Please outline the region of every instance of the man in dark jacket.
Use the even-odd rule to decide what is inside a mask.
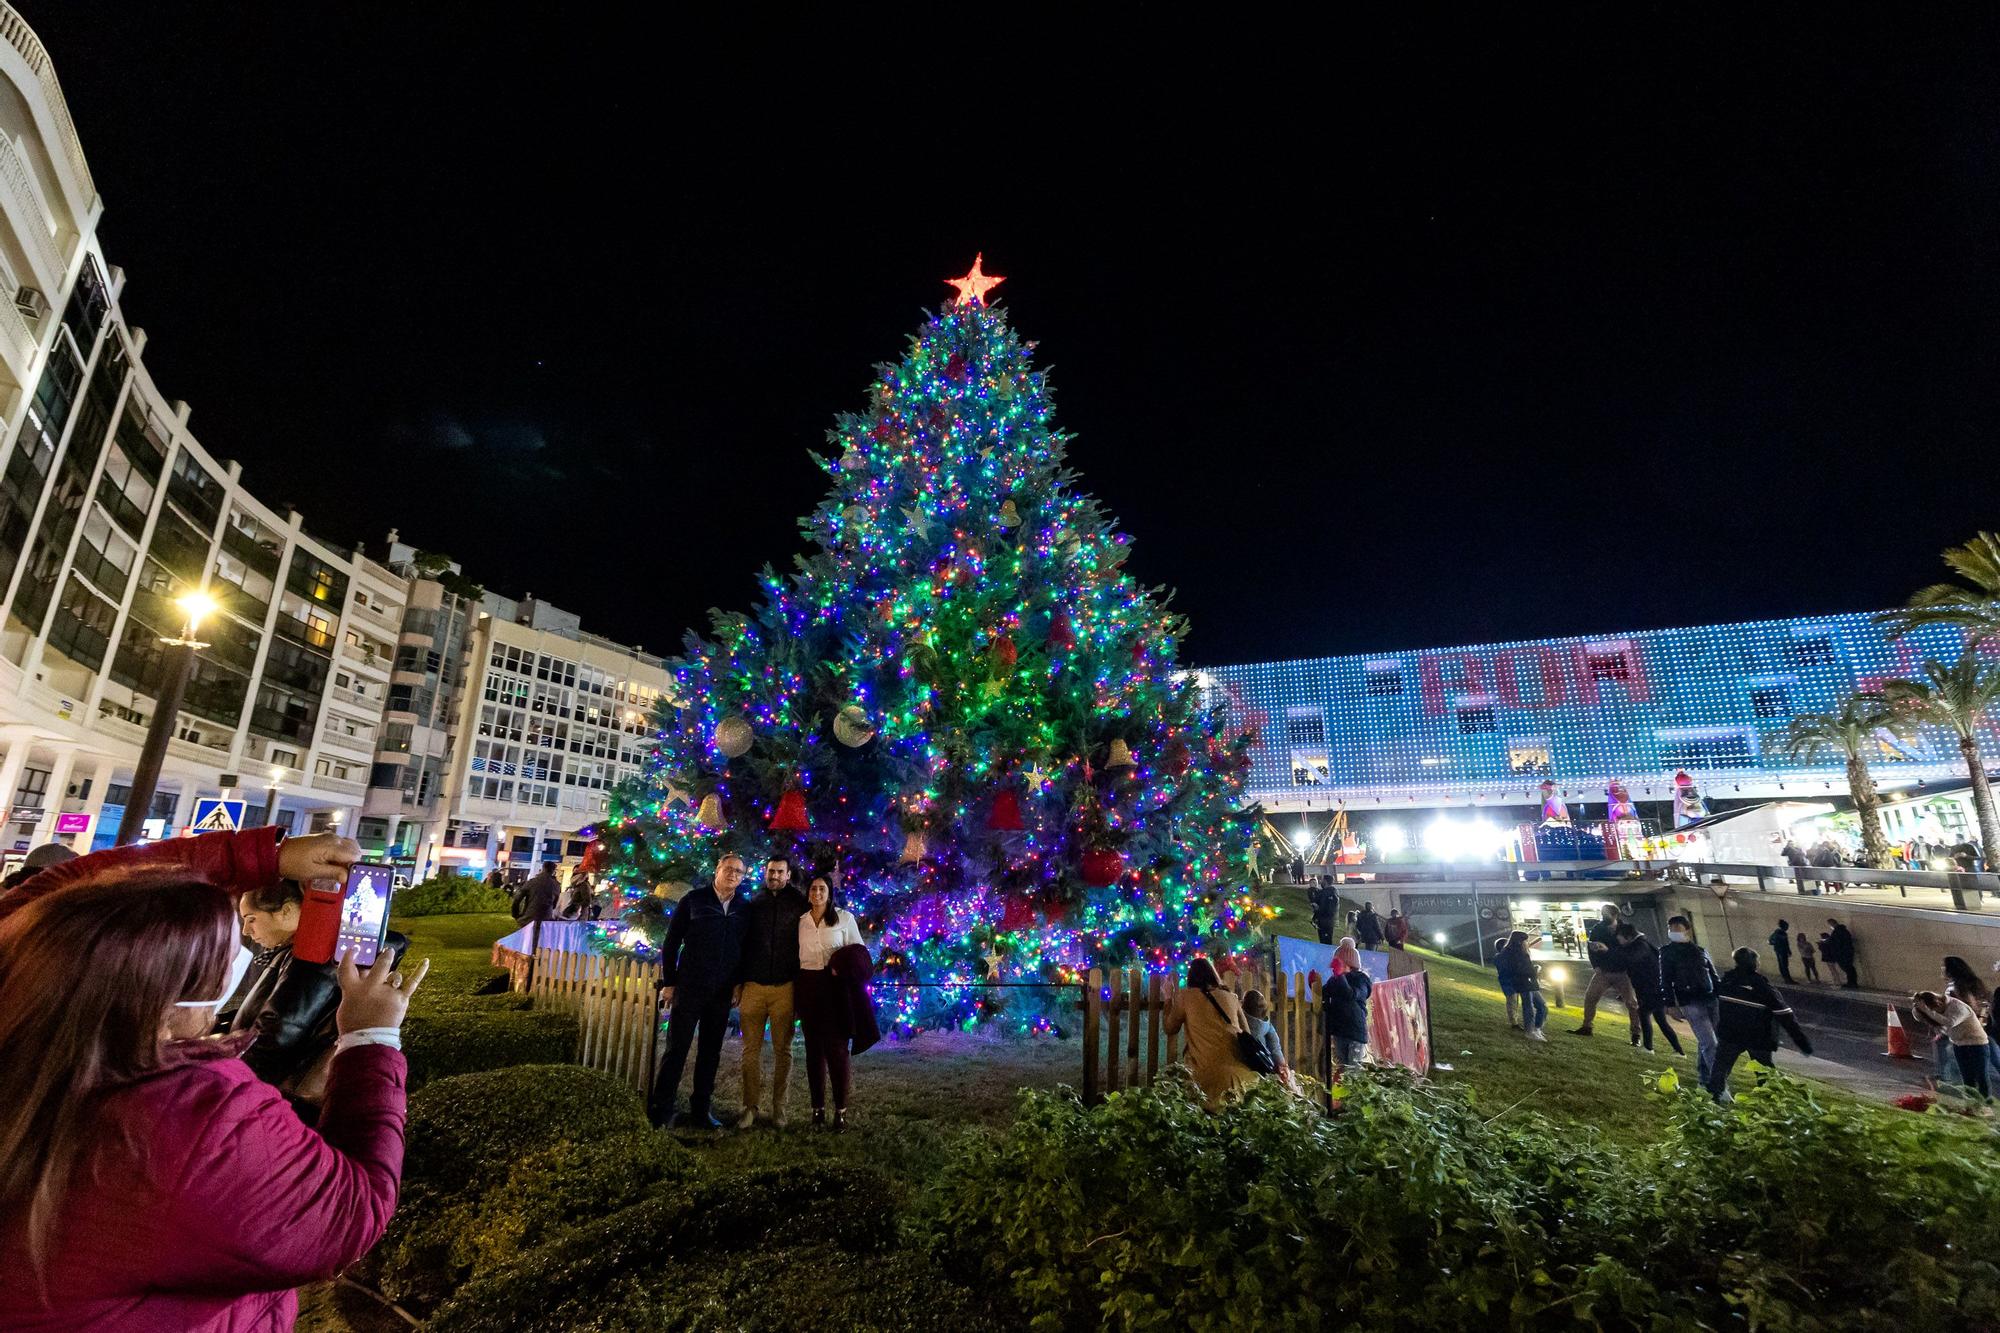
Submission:
[[[1322,876],[1311,891],[1309,897],[1311,912],[1319,943],[1329,945],[1333,943],[1338,911],[1338,894],[1330,877]]]
[[[1621,923],[1615,933],[1617,946],[1639,1004],[1639,1022],[1644,1049],[1653,1051],[1652,1030],[1656,1026],[1676,1055],[1684,1054],[1684,1050],[1667,1020],[1665,1000],[1659,977],[1658,949],[1632,923]]]
[[[1823,952],[1824,961],[1840,965],[1845,975],[1844,988],[1858,988],[1855,954],[1855,940],[1848,928],[1830,917],[1828,923],[1830,927]]]
[[[683,1123],[696,1128],[719,1129],[723,1126],[711,1115],[711,1098],[735,988],[742,969],[743,943],[748,923],[747,905],[737,890],[745,875],[745,863],[739,855],[727,852],[718,860],[712,887],[692,888],[676,903],[661,950],[663,1003],[670,1009],[667,1049],[649,1099],[648,1116],[657,1127],[672,1121],[688,1050],[699,1041],[688,1115]]]
[[[1792,950],[1789,921],[1781,918],[1767,940],[1771,948],[1782,980],[1788,984],[1793,984],[1793,979],[1789,971],[1789,966]]]
[[[1627,1008],[1631,1044],[1638,1045],[1641,1039],[1640,1005],[1628,972],[1629,965],[1616,937],[1621,915],[1615,906],[1606,903],[1601,912],[1601,919],[1587,930],[1587,954],[1594,970],[1585,993],[1583,1023],[1573,1034],[1589,1035],[1593,1032],[1596,1007],[1607,992],[1617,996]]]
[[[763,891],[750,900],[743,955],[743,972],[737,1000],[742,1034],[741,1071],[743,1110],[739,1128],[753,1128],[761,1101],[762,1047],[768,1025],[774,1054],[771,1121],[781,1129],[787,1122],[785,1101],[791,1067],[796,1016],[793,984],[799,969],[799,920],[807,911],[806,894],[792,883],[793,869],[789,856],[774,855],[765,863]]]
[[[562,888],[555,874],[557,862],[545,860],[539,873],[525,882],[516,892],[513,899],[514,915],[517,925],[554,919]]]
[[[1715,1064],[1705,1088],[1718,1100],[1728,1100],[1727,1082],[1735,1061],[1744,1053],[1757,1062],[1774,1069],[1773,1056],[1777,1043],[1775,1027],[1781,1024],[1803,1054],[1812,1055],[1812,1045],[1791,1011],[1766,978],[1757,971],[1758,954],[1750,948],[1735,950],[1732,970],[1720,978],[1718,989],[1718,1045]]]
[[[1383,938],[1383,931],[1380,919],[1375,913],[1371,903],[1365,903],[1356,918],[1355,925],[1356,939],[1362,949],[1377,950]]]
[[[1669,943],[1660,949],[1658,963],[1660,994],[1670,1013],[1688,1023],[1696,1040],[1698,1080],[1706,1087],[1712,1070],[1717,1046],[1717,988],[1720,980],[1707,952],[1694,942],[1690,918],[1677,914],[1668,919]]]

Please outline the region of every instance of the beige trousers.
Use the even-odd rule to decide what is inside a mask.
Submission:
[[[767,985],[745,982],[738,1006],[742,1031],[741,1075],[743,1104],[746,1111],[760,1107],[762,1077],[762,1050],[767,1024],[770,1030],[774,1050],[772,1117],[783,1107],[791,1071],[795,1016],[793,984]]]

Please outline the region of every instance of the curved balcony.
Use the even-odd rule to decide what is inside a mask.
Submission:
[[[82,147],[52,62],[39,38],[11,5],[0,3],[0,35],[20,56],[35,76],[56,126],[59,145],[70,167],[87,209],[95,205],[97,193]]]

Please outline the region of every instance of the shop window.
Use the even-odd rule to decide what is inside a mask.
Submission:
[[[1793,710],[1788,690],[1784,686],[1772,685],[1753,688],[1750,695],[1754,717],[1762,719],[1784,718],[1792,715]]]
[[[1546,776],[1552,772],[1552,754],[1550,740],[1546,737],[1517,737],[1510,739],[1508,755],[1510,772],[1517,775],[1532,776]]]

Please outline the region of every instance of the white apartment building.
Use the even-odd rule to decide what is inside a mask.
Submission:
[[[206,623],[152,812],[163,831],[186,826],[199,796],[242,798],[251,823],[269,818],[291,827],[352,827],[367,787],[403,621],[406,580],[392,569],[308,535],[297,512],[272,510],[243,489],[238,464],[212,456],[190,433],[188,405],[163,397],[144,367],[145,332],[128,325],[118,303],[125,276],[104,259],[95,234],[102,207],[47,52],[13,8],[0,3],[0,803],[0,853],[59,837],[81,848],[110,843],[167,664],[162,642],[183,628],[175,598],[203,590],[220,608]]]
[[[510,875],[526,873],[543,860],[575,862],[587,845],[582,835],[606,814],[610,788],[638,771],[650,741],[653,710],[670,686],[670,676],[659,658],[583,631],[577,616],[532,598],[517,601],[487,593],[482,599],[466,640],[463,685],[444,772],[442,816],[402,839],[420,875],[443,869],[482,875],[495,867]]]

